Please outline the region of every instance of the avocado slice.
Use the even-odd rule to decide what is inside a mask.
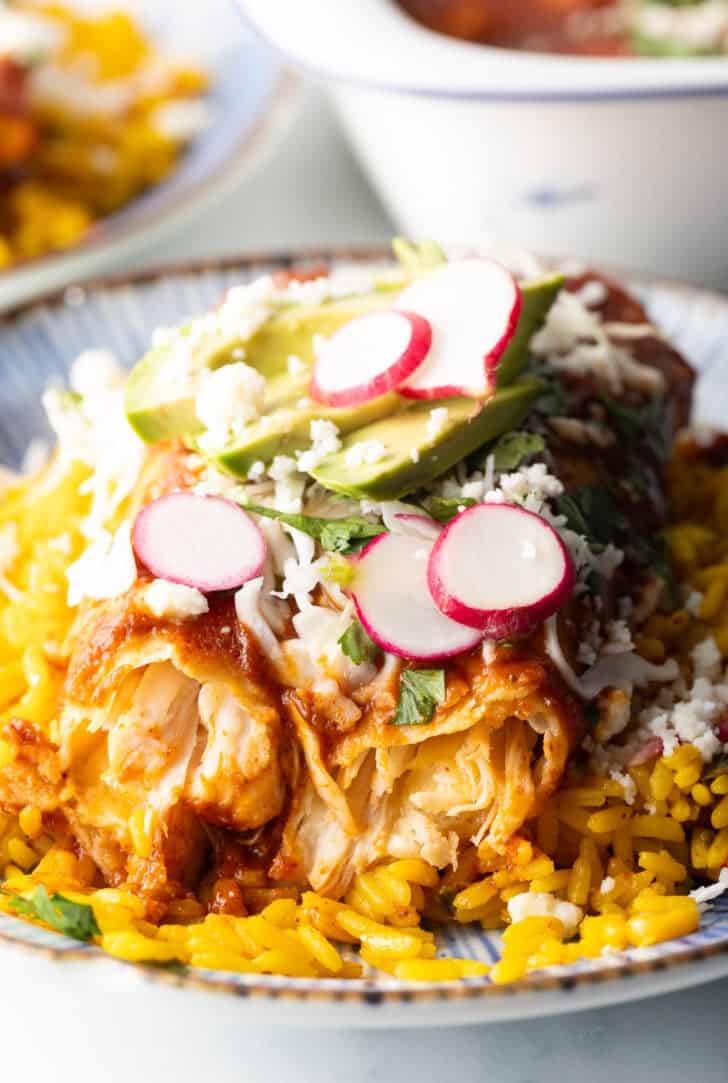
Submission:
[[[559,273],[546,278],[527,283],[522,286],[522,305],[518,323],[515,333],[504,353],[497,368],[497,389],[504,388],[515,381],[524,369],[528,359],[528,344],[531,338],[542,325],[563,284],[564,276]]]
[[[397,394],[390,393],[356,406],[336,408],[326,407],[321,404],[283,406],[265,415],[246,430],[245,435],[213,456],[215,462],[223,469],[241,478],[246,478],[251,466],[257,461],[270,462],[275,455],[288,454],[311,446],[310,424],[313,419],[331,420],[343,434],[365,427],[374,422],[392,415],[403,401]]]
[[[324,460],[311,474],[325,488],[356,498],[398,499],[444,473],[481,446],[522,423],[544,386],[538,380],[529,379],[507,387],[482,404],[463,397],[432,401],[419,401],[407,411],[385,418],[352,432],[343,443],[342,449]],[[347,453],[354,445],[379,441],[387,450],[377,462],[353,465],[347,461]],[[447,415],[439,430],[433,434],[431,411],[441,407],[447,408]]]
[[[286,454],[306,448],[310,442],[309,430],[311,419],[322,418],[333,421],[343,435],[394,414],[414,407],[411,402],[393,394],[387,395],[355,407],[335,409],[316,404],[309,407],[294,406],[305,393],[305,386],[300,386],[297,394],[287,391],[286,376],[279,376],[270,381],[265,404],[266,416],[247,430],[244,436],[215,456],[218,465],[239,477],[245,477],[255,461],[269,462],[275,454]],[[562,284],[563,276],[558,275],[523,286],[522,308],[516,333],[504,356],[498,371],[498,387],[504,387],[515,380],[526,363],[528,342],[531,336],[541,325]],[[262,329],[256,337],[264,360],[267,368],[271,369],[275,350],[280,351],[280,326],[271,325]],[[307,343],[312,352],[302,359],[314,362],[310,337]],[[469,403],[468,416],[473,410],[473,400],[462,400]],[[303,383],[308,384],[308,369],[303,376]],[[436,404],[431,402],[427,406],[427,415]],[[297,316],[291,313],[291,324]]]
[[[130,374],[126,391],[126,412],[129,423],[144,441],[153,442],[179,436],[195,436],[204,430],[195,411],[195,399],[200,371],[212,370],[236,361],[235,351],[244,349],[244,361],[259,371],[271,384],[266,403],[266,411],[293,404],[306,393],[314,357],[313,341],[316,334],[328,336],[349,320],[368,311],[391,305],[391,296],[382,292],[360,297],[331,301],[318,306],[292,305],[276,313],[247,340],[212,330],[197,336],[185,348],[185,337],[193,335],[194,323],[184,326],[171,343],[153,348],[139,361]],[[296,377],[288,374],[288,357],[294,354],[304,362],[305,368]]]

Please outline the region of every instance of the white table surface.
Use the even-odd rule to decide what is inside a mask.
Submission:
[[[3,972],[15,971],[19,982],[26,981],[27,1011],[53,1028],[61,1048],[52,1073],[40,1069],[38,1050],[23,1062],[24,1078],[73,1083],[152,1080],[156,1083],[247,1080],[264,1083],[398,1083],[402,1081],[487,1080],[499,1083],[552,1083],[575,1080],[628,1083],[725,1083],[728,1077],[728,981],[620,1007],[527,1022],[448,1030],[339,1032],[242,1026],[235,1020],[235,1001],[221,1009],[216,1033],[210,1034],[204,1066],[195,1059],[200,1047],[192,1019],[186,1027],[179,1016],[140,1020],[135,1034],[110,1064],[100,1034],[91,1034],[70,1003],[42,1001],[42,966],[20,964],[15,953],[2,952]],[[388,240],[393,227],[342,141],[332,117],[316,92],[308,94],[285,140],[239,188],[170,239],[116,269],[125,270],[179,259],[332,244],[369,244]],[[113,1018],[115,997],[125,996],[120,990],[109,990],[108,1010]],[[12,1043],[13,1027],[0,1029]],[[189,1072],[178,1073],[181,1062],[189,1065]],[[4,989],[19,987],[9,980]],[[49,1034],[45,1049],[54,1045]]]

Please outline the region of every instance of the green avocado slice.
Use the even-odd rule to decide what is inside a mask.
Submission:
[[[403,400],[393,392],[355,406],[338,408],[326,407],[320,404],[283,406],[266,415],[246,429],[245,434],[232,444],[212,456],[217,465],[238,477],[246,478],[251,467],[256,461],[269,462],[276,456],[311,447],[310,422],[316,419],[331,420],[343,435],[392,415]]]
[[[522,286],[522,306],[516,331],[500,360],[497,370],[497,388],[501,389],[514,382],[523,370],[528,360],[528,344],[531,338],[542,325],[563,284],[564,276],[559,273],[547,278],[527,283]]]
[[[481,446],[522,423],[543,388],[539,380],[529,379],[505,388],[481,405],[471,399],[461,397],[435,401],[419,401],[406,412],[387,417],[355,431],[344,440],[341,450],[328,457],[310,473],[325,488],[356,498],[398,499],[444,473]],[[347,461],[347,454],[356,444],[366,444],[375,441],[381,443],[386,450],[377,462],[353,464]],[[448,412],[437,432],[432,424],[431,412],[444,407]]]
[[[193,333],[193,323],[183,327],[170,343],[153,348],[139,361],[130,374],[126,391],[126,412],[129,423],[141,438],[150,443],[179,436],[196,436],[204,430],[196,414],[195,401],[200,374],[204,369],[213,370],[242,359],[262,374],[271,384],[265,406],[266,412],[294,404],[306,391],[314,358],[314,335],[328,336],[349,320],[368,311],[391,305],[391,295],[381,292],[361,297],[331,301],[318,306],[294,305],[277,312],[247,340],[212,330],[195,336],[188,346],[184,340]],[[293,354],[303,362],[301,373],[291,376],[288,371],[288,359]]]
[[[266,416],[246,430],[243,436],[214,456],[217,465],[239,477],[245,478],[251,466],[257,461],[268,462],[277,454],[286,454],[310,446],[310,422],[317,417],[334,421],[343,435],[394,414],[414,409],[411,401],[392,394],[353,407],[336,409],[317,404],[305,406],[296,405],[305,393],[309,377],[306,369],[296,392],[289,390],[290,377],[280,375],[270,380],[265,405]],[[562,275],[524,285],[522,293],[522,309],[516,333],[504,356],[498,371],[498,387],[503,388],[515,380],[527,361],[529,339],[542,324],[561,286]],[[274,351],[280,349],[279,326],[271,326],[258,333],[257,339],[267,368],[271,370]],[[311,352],[304,357],[300,349],[297,355],[313,364],[312,347]],[[468,403],[468,416],[474,411],[473,400],[462,400]],[[431,402],[426,407],[429,417],[429,410],[439,404]],[[327,330],[320,325],[315,329],[320,333]],[[448,407],[453,400],[447,400]]]

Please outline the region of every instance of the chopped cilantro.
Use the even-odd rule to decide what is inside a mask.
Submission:
[[[380,653],[380,648],[371,639],[364,628],[358,620],[354,620],[338,640],[344,654],[348,657],[357,665],[365,661],[375,662]]]
[[[556,506],[559,513],[565,516],[568,527],[586,538],[594,550],[598,551],[614,540],[619,531],[627,531],[631,528],[629,522],[620,510],[606,488],[594,485],[583,485],[568,495],[564,494],[556,499]]]
[[[446,262],[447,258],[441,247],[435,242],[431,240],[425,240],[414,243],[402,237],[395,237],[392,242],[392,248],[395,256],[405,269],[413,273],[430,270]]]
[[[544,450],[546,445],[543,437],[539,434],[525,431],[514,431],[504,434],[497,440],[491,451],[494,457],[494,468],[501,472],[514,470],[533,455]]]
[[[477,501],[469,498],[448,498],[432,496],[425,501],[426,511],[433,518],[439,522],[447,522],[456,516],[462,509],[473,506]]]
[[[628,447],[649,448],[660,462],[666,461],[670,454],[670,425],[664,396],[659,395],[653,396],[644,406],[627,406],[617,402],[603,393],[600,400],[606,408],[617,433]]]
[[[101,933],[91,906],[74,902],[59,894],[49,895],[45,887],[40,885],[29,899],[14,896],[10,901],[10,906],[20,915],[42,921],[60,933],[78,940],[86,941]]]
[[[321,518],[298,514],[281,512],[271,508],[249,503],[241,502],[241,506],[247,511],[262,516],[278,520],[318,540],[324,550],[337,553],[350,554],[358,551],[372,538],[384,532],[386,528],[382,525],[357,516],[338,519]]]
[[[432,719],[437,705],[444,703],[446,692],[445,670],[406,669],[401,673],[399,701],[396,712],[392,721],[393,725],[418,725],[428,723]]]
[[[564,382],[557,373],[552,372],[539,366],[531,374],[536,376],[541,382],[544,387],[535,404],[535,410],[540,414],[546,417],[568,415],[571,408],[572,395],[570,395]]]

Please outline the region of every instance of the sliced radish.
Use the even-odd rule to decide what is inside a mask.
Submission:
[[[397,305],[411,313],[416,313],[426,318],[432,327],[432,345],[425,361],[399,390],[407,397],[430,399],[460,395],[483,399],[495,389],[495,375],[498,363],[516,330],[521,308],[521,291],[513,276],[496,262],[483,259],[466,259],[446,264],[409,286],[399,297]]]
[[[411,660],[434,660],[448,658],[473,648],[482,638],[479,633],[444,616],[434,604],[427,585],[427,567],[433,543],[405,534],[385,533],[374,538],[359,555],[352,592],[359,619],[372,639],[385,650]]]
[[[642,765],[661,755],[663,751],[663,743],[661,738],[657,737],[651,737],[645,743],[628,761],[627,766],[630,767]]]
[[[443,614],[497,639],[526,634],[560,608],[572,592],[576,580],[573,562],[558,534],[544,519],[520,507],[494,503],[477,505],[461,512],[447,525],[434,545],[428,568],[428,582],[433,599]]]
[[[395,533],[402,533],[430,541],[436,541],[442,530],[442,525],[428,516],[414,513],[397,513],[393,516],[395,521],[392,528]]]
[[[399,387],[423,362],[430,348],[432,336],[429,322],[419,315],[397,310],[385,310],[365,314],[347,322],[322,346],[313,371],[310,391],[312,399],[331,406],[349,406],[375,398]]]
[[[159,498],[143,508],[137,517],[132,534],[133,548],[138,558],[155,577],[192,587],[206,593],[236,588],[258,575],[266,558],[266,544],[263,535],[253,520],[236,504],[222,498],[187,492],[175,492]]]

